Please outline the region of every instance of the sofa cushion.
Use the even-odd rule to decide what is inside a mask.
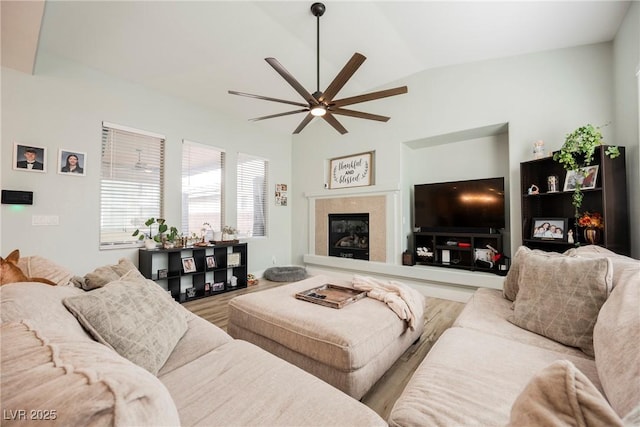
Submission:
[[[309,426],[386,426],[385,422],[374,411],[319,379],[251,344],[240,340],[234,340],[216,348],[192,362],[159,377],[173,396],[180,415],[182,426]]]
[[[4,322],[0,327],[2,340],[1,357],[1,369],[3,425],[25,425],[25,422],[38,424],[38,420],[45,424],[52,422],[56,425],[77,426],[87,425],[98,426],[129,425],[143,426],[180,425],[177,410],[167,390],[159,380],[141,368],[131,363],[106,347],[94,341],[79,341],[63,332],[42,331],[28,322]],[[20,410],[24,410],[26,419],[16,416],[12,419],[6,415]]]
[[[525,246],[520,246],[514,254],[511,265],[503,284],[503,294],[505,298],[511,301],[515,301],[519,290],[519,283],[521,266],[530,254],[535,254],[550,257],[555,257],[568,256],[572,254],[572,250],[569,250],[562,254],[554,252],[548,252],[536,249],[530,249]]]
[[[579,349],[568,346],[517,326],[507,320],[513,313],[512,302],[503,297],[502,291],[498,289],[479,288],[471,297],[455,320],[452,326],[468,328],[503,337],[522,343],[579,357],[588,358],[586,354]]]
[[[67,286],[72,285],[71,280],[74,275],[74,273],[50,260],[40,256],[29,256],[27,257],[21,257],[18,261],[17,265],[27,277],[35,277],[48,279],[60,286]]]
[[[72,312],[95,339],[110,347],[123,356],[154,374],[163,366],[179,340],[186,333],[187,325],[184,313],[160,286],[149,280],[142,281],[127,274],[121,278],[102,287],[81,295],[66,298],[63,303]]]
[[[494,335],[466,328],[453,327],[444,332],[419,366],[393,407],[389,420],[390,426],[503,426],[509,421],[510,411],[515,399],[535,373],[557,360],[566,359],[575,364],[593,383],[600,390],[594,361],[583,357],[576,357],[532,346]]]
[[[618,283],[601,309],[594,328],[593,337],[597,369],[608,400],[619,416],[624,417],[636,406],[640,406],[640,272],[628,280]]]
[[[517,398],[511,410],[511,417],[508,425],[513,427],[528,426],[555,426],[559,427],[568,425],[587,426],[623,426],[622,421],[599,391],[593,385],[589,379],[577,369],[571,362],[560,359],[536,374]]]
[[[218,327],[204,319],[190,312],[180,305],[178,308],[186,311],[186,317],[188,329],[176,345],[173,351],[158,373],[158,377],[164,375],[180,367],[190,363],[214,349],[229,342],[233,341],[233,338],[224,331]]]
[[[587,246],[581,246],[575,249],[575,255],[582,258],[601,258],[606,257],[611,260],[613,267],[612,287],[615,288],[617,284],[631,280],[640,276],[640,261],[626,256],[617,254],[605,248],[595,245],[589,245]]]
[[[107,284],[118,279],[128,273],[132,272],[137,273],[139,278],[144,278],[133,263],[127,259],[121,258],[117,264],[113,265],[107,265],[97,268],[93,272],[87,273],[84,277],[76,276],[72,279],[75,285],[85,290],[90,290],[105,286]]]
[[[67,335],[72,335],[77,339],[93,340],[78,322],[76,318],[66,309],[62,302],[64,298],[72,296],[83,295],[85,291],[69,286],[52,286],[35,282],[23,282],[0,286],[0,316],[3,322],[20,321],[28,318],[33,323],[37,324],[40,329],[64,330]]]
[[[514,306],[514,315],[508,319],[516,325],[567,345],[579,348],[589,356],[593,356],[593,330],[599,310],[611,291],[612,265],[608,258],[588,259],[573,257],[550,257],[538,254],[529,254],[522,264],[519,281],[519,290]]]

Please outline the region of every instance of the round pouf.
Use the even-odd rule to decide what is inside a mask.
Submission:
[[[293,266],[288,267],[272,267],[265,270],[264,274],[264,278],[271,281],[282,282],[293,282],[301,280],[306,278],[307,274],[305,268],[301,267]]]

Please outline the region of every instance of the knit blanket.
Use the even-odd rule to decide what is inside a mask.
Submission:
[[[389,281],[385,282],[371,277],[355,275],[352,282],[354,288],[358,290],[362,290],[367,292],[367,296],[384,302],[401,319],[406,321],[410,329],[414,331],[417,319],[415,313],[418,313],[417,301],[414,297],[412,289],[406,285],[395,281]]]

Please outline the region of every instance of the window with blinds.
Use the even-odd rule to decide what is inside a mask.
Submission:
[[[157,218],[163,216],[164,161],[165,136],[104,122],[102,128],[100,206],[100,248],[104,249],[134,245],[138,238],[131,235],[136,228],[148,234],[144,223],[149,217]]]
[[[224,209],[224,184],[223,186],[225,155],[224,151],[210,146],[183,140],[182,157],[182,232],[195,233],[199,236],[204,223],[208,223],[214,231],[221,231],[224,219],[223,215]]]
[[[268,161],[260,158],[241,153],[238,154],[237,175],[237,229],[239,235],[249,237],[266,236],[267,224],[267,181]]]

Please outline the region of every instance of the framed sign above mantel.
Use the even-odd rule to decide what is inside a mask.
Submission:
[[[351,187],[369,186],[374,184],[373,173],[374,151],[362,153],[336,158],[330,159],[330,175],[329,188],[333,189]]]

